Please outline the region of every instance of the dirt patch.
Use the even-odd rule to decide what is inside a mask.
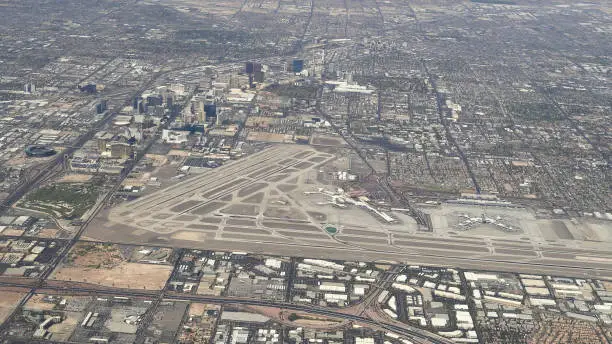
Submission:
[[[297,187],[297,185],[291,184],[280,184],[276,186],[278,187],[277,188],[283,192],[289,192],[295,190]]]
[[[256,221],[251,219],[250,219],[231,218],[227,220],[227,225],[246,226],[252,226],[252,227],[256,226]]]
[[[67,341],[76,328],[78,321],[81,317],[81,313],[77,312],[65,312],[64,315],[66,318],[61,322],[50,327],[49,331],[52,335],[54,341]]]
[[[59,230],[54,228],[46,228],[39,230],[39,232],[34,236],[41,238],[56,238],[59,232]]]
[[[316,315],[307,313],[299,312],[285,311],[281,311],[279,315],[279,320],[285,323],[292,324],[292,326],[303,327],[314,329],[328,329],[337,328],[340,326],[344,325],[346,321],[338,318],[334,318]]]
[[[307,218],[301,211],[295,208],[283,207],[274,207],[270,206],[265,209],[264,216],[272,218],[291,219],[306,220]]]
[[[59,179],[58,182],[75,183],[82,183],[90,181],[92,179],[93,175],[79,174],[68,174]]]
[[[242,200],[242,202],[246,203],[250,203],[259,204],[263,201],[264,195],[264,193],[263,192],[259,192],[247,198]]]
[[[290,175],[288,174],[276,174],[278,175],[274,175],[267,178],[264,180],[271,182],[277,182],[282,180],[288,177]]]
[[[155,264],[148,264],[128,262],[123,249],[117,245],[107,244],[100,244],[80,243],[75,246],[61,266],[53,273],[52,278],[58,280],[79,281],[114,287],[127,288],[162,289],[173,268],[169,265]]]
[[[313,163],[304,161],[305,162],[301,162],[295,165],[296,168],[301,169],[305,169],[310,167],[314,164]]]
[[[249,215],[253,216],[258,215],[259,211],[259,206],[250,204],[233,204],[221,210],[221,212],[228,214],[241,215]]]
[[[326,157],[320,156],[317,156],[313,157],[309,159],[307,159],[311,162],[317,163],[322,162],[326,160]]]
[[[211,231],[215,231],[219,228],[217,226],[209,225],[192,224],[188,224],[190,225],[187,225],[187,228],[200,230]]]
[[[123,262],[112,268],[99,268],[77,267],[73,266],[67,267],[62,267],[55,271],[52,277],[54,279],[61,280],[78,281],[119,288],[138,288],[159,290],[163,288],[172,270],[172,266]]]
[[[7,236],[21,236],[24,234],[25,230],[20,229],[8,228],[9,229],[5,229],[2,233],[2,235]]]
[[[5,291],[4,289],[0,289],[0,323],[3,323],[6,319],[12,312],[23,296],[25,296],[26,292]]]
[[[179,240],[194,241],[203,241],[206,239],[207,235],[206,233],[197,232],[185,231],[180,231],[176,233],[175,233],[170,237],[173,239]]]
[[[224,235],[226,233],[232,233],[234,234],[241,233],[261,235],[267,235],[271,234],[268,231],[260,229],[254,228],[249,228],[229,227],[224,227],[223,231]]]
[[[301,159],[309,156],[313,154],[314,154],[314,152],[308,151],[303,151],[305,152],[300,152],[294,155],[293,157],[297,159]]]
[[[212,202],[205,204],[197,208],[192,210],[191,213],[197,215],[204,215],[215,211],[225,206],[226,204],[227,203],[219,202]]]
[[[175,218],[176,221],[186,222],[190,222],[195,220],[199,218],[198,217],[193,215],[180,215],[176,217]]]
[[[200,217],[200,222],[207,223],[219,224],[222,220],[222,218],[216,217],[202,217],[201,219]]]
[[[302,239],[313,239],[320,240],[318,239],[327,240],[330,238],[327,235],[321,232],[319,233],[310,232],[296,231],[282,231],[278,230],[277,233],[284,236],[292,238],[297,240]]]
[[[266,187],[269,184],[263,183],[256,183],[241,189],[238,193],[238,197],[243,197],[249,195]]]
[[[557,239],[566,240],[574,240],[574,237],[565,224],[561,221],[552,221],[540,224],[540,231],[544,237],[548,241],[556,241]]]
[[[220,310],[220,306],[215,304],[193,303],[191,303],[188,312],[189,316],[199,316],[197,317],[204,315],[204,311],[205,312],[209,310],[218,311]]]
[[[158,220],[164,220],[169,218],[173,215],[171,214],[159,213],[160,214],[155,214],[151,215],[152,218]]]
[[[266,221],[263,223],[266,227],[270,228],[288,230],[297,230],[302,231],[317,232],[317,233],[321,232],[321,229],[317,227],[306,224],[294,223],[290,223],[272,222]]]
[[[246,179],[240,178],[238,179],[220,186],[208,191],[201,194],[202,197],[206,198],[210,198],[210,197],[222,192],[226,191],[231,188],[236,186],[246,181]]]
[[[44,299],[48,296],[44,294],[34,294],[26,303],[24,308],[26,309],[30,309],[42,311],[51,310],[56,306],[55,302],[48,302]]]
[[[202,202],[200,201],[193,200],[189,200],[175,206],[169,209],[174,212],[183,212],[187,210],[196,206]]]
[[[383,232],[375,231],[369,231],[359,230],[346,228],[342,230],[342,234],[353,236],[351,235],[362,236],[366,236],[375,237],[386,236],[387,234]]]
[[[290,158],[282,160],[277,163],[279,165],[288,165],[293,162],[294,162],[294,160]]]
[[[314,145],[333,146],[335,147],[340,146],[346,146],[346,142],[343,139],[334,137],[315,135],[312,140],[312,144]]]
[[[257,243],[255,242],[262,241],[272,243],[287,243],[291,242],[286,239],[269,235],[265,236],[241,233],[223,233],[222,236],[223,239],[236,240],[246,242]]]
[[[327,219],[327,215],[323,214],[325,213],[315,212],[307,212],[309,216],[310,216],[318,221],[326,221]]]
[[[231,194],[227,194],[229,195],[224,196],[218,199],[221,201],[228,202],[232,200],[233,199],[233,195]]]
[[[128,260],[126,259],[117,245],[107,244],[100,244],[78,243],[72,250],[64,262],[67,265],[71,265],[75,267],[85,267],[109,269],[117,266],[121,263]]]
[[[263,176],[273,171],[279,167],[276,166],[271,166],[267,167],[252,173],[248,175],[249,178],[258,179]]]

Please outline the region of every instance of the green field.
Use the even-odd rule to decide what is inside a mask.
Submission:
[[[95,204],[101,189],[94,184],[88,183],[58,183],[42,187],[28,194],[19,204],[20,207],[43,212],[57,218],[72,220],[80,217],[90,208]]]
[[[285,85],[281,85],[275,84],[269,86],[265,88],[265,92],[266,91],[276,94],[279,96],[300,99],[315,99],[317,91],[317,86],[305,86]]]

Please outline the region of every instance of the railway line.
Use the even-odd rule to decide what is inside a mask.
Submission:
[[[416,343],[443,344],[448,344],[452,342],[438,335],[406,325],[400,326],[393,324],[375,322],[367,317],[360,315],[346,314],[337,309],[308,305],[303,305],[267,300],[210,296],[201,295],[170,293],[165,291],[154,291],[127,289],[114,289],[89,285],[84,286],[77,283],[70,283],[65,286],[57,285],[49,285],[39,288],[40,293],[52,293],[57,295],[68,294],[72,295],[111,296],[150,298],[155,298],[159,300],[165,300],[184,301],[204,303],[214,303],[228,305],[234,304],[256,306],[275,307],[290,310],[344,319],[365,325],[376,327],[408,337]],[[29,287],[18,283],[0,282],[0,286],[13,287]]]

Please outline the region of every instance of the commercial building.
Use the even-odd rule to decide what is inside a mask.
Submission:
[[[52,148],[48,146],[42,145],[29,145],[25,150],[26,155],[30,157],[47,157],[52,156],[56,154],[56,151]]]
[[[110,146],[111,157],[114,158],[126,159],[130,158],[131,155],[133,150],[131,145],[130,145],[126,143],[116,142],[117,143],[112,143]]]
[[[298,73],[302,72],[304,65],[304,60],[300,59],[294,59],[292,62],[292,70],[294,73]]]

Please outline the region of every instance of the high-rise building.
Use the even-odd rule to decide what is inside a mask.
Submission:
[[[133,109],[138,109],[140,100],[143,98],[139,97],[134,97],[132,101],[132,105]]]
[[[137,106],[135,109],[136,112],[140,114],[143,114],[147,112],[147,105],[145,101],[141,98],[139,98],[137,102]]]
[[[163,90],[160,95],[162,102],[167,108],[171,108],[174,103],[175,96],[175,92],[174,92],[170,90]]]
[[[195,118],[199,123],[201,123],[205,122],[206,117],[205,116],[205,111],[204,100],[199,98],[195,98],[197,99],[192,100],[191,107],[191,111]]]
[[[160,95],[157,95],[153,96],[148,96],[147,99],[147,106],[159,106],[163,105],[163,97]]]
[[[252,62],[246,62],[245,70],[247,74],[250,74],[254,72],[254,63]]]
[[[31,94],[36,92],[36,87],[34,83],[29,82],[24,85],[24,92],[28,94]]]
[[[261,63],[251,62],[246,62],[245,67],[245,72],[248,74],[252,74],[259,71],[262,71],[263,67]]]
[[[99,114],[103,114],[107,109],[107,101],[106,99],[102,99],[96,106],[96,113]]]
[[[97,139],[97,146],[99,151],[101,152],[105,152],[107,148],[108,141],[106,138],[102,138],[102,137]]]
[[[170,86],[170,90],[177,94],[176,95],[180,96],[184,94],[185,92],[185,85],[181,84],[171,84]]]
[[[216,104],[207,104],[204,106],[205,118],[206,120],[210,120],[215,121],[217,117],[217,113]]]
[[[236,76],[232,75],[230,75],[229,86],[229,88],[240,88],[240,82]]]
[[[82,92],[93,94],[97,92],[97,88],[96,84],[87,84],[83,86],[79,86],[79,90]]]
[[[259,71],[254,73],[254,78],[255,82],[262,83],[264,82],[265,74],[265,72],[261,71]]]
[[[116,142],[118,143],[112,143],[110,149],[112,158],[117,158],[126,159],[130,157],[132,153],[132,148],[129,144],[120,142]]]
[[[300,59],[294,59],[292,63],[292,69],[294,73],[298,73],[302,72],[304,65],[304,60]]]
[[[182,119],[185,124],[190,124],[194,121],[194,117],[193,106],[191,107],[187,107],[187,106],[183,108],[182,113]]]

